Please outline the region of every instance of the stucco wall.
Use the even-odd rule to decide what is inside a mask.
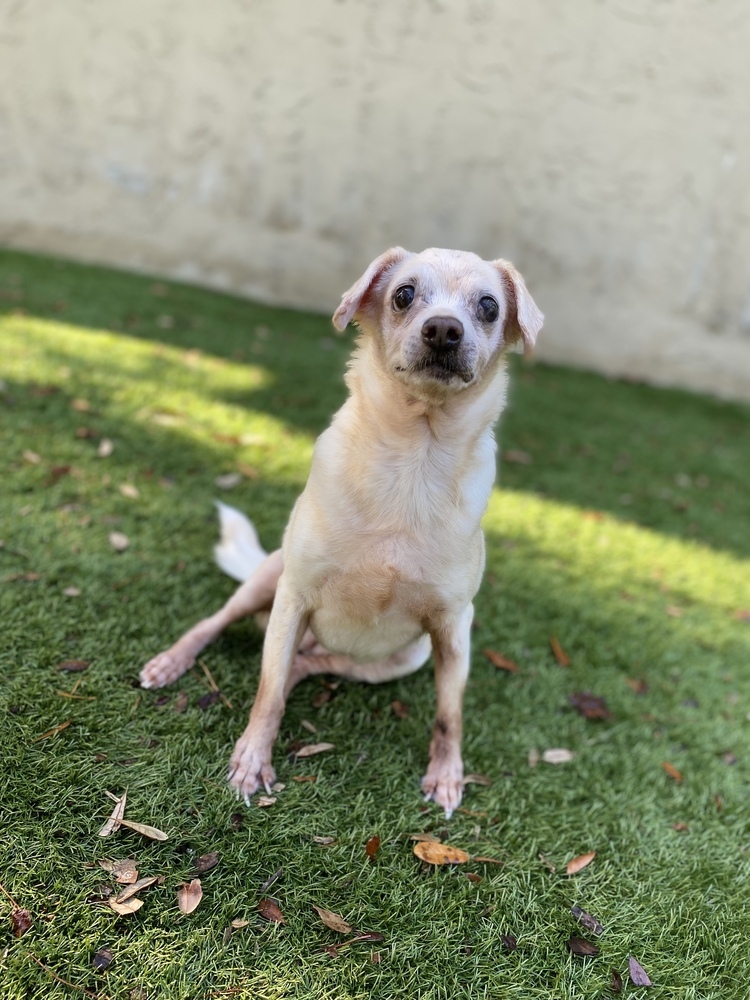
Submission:
[[[391,244],[456,246],[514,259],[548,318],[539,346],[542,358],[750,399],[750,6],[743,0],[412,0],[0,0],[0,242],[191,279],[273,301],[330,310],[372,256]]]

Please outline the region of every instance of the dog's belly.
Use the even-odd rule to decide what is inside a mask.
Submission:
[[[357,662],[365,663],[383,659],[417,639],[429,629],[429,624],[441,615],[445,609],[435,588],[425,583],[405,580],[390,567],[382,564],[365,573],[336,572],[318,589],[310,618],[310,625],[319,642],[330,651],[351,656]]]

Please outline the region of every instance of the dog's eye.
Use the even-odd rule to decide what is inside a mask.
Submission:
[[[497,320],[499,313],[499,309],[497,301],[492,296],[483,296],[479,301],[477,311],[477,315],[480,321],[486,323],[492,323]]]
[[[393,305],[396,310],[404,310],[412,304],[415,294],[415,287],[412,285],[403,285],[397,289],[393,297]]]

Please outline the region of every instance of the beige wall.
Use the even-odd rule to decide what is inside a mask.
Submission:
[[[390,244],[456,246],[516,261],[548,319],[539,350],[542,358],[750,399],[750,4],[742,0],[182,0],[0,0],[0,242],[186,278],[270,300],[329,311],[371,257]]]

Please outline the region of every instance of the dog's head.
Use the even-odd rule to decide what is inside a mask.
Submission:
[[[509,345],[522,341],[525,349],[530,351],[544,320],[518,272],[507,260],[484,261],[473,253],[431,248],[416,255],[396,246],[375,259],[362,276],[344,295],[332,321],[340,332],[353,320],[363,332],[376,338],[383,361],[389,371],[418,391],[431,393],[462,389],[479,381]]]

